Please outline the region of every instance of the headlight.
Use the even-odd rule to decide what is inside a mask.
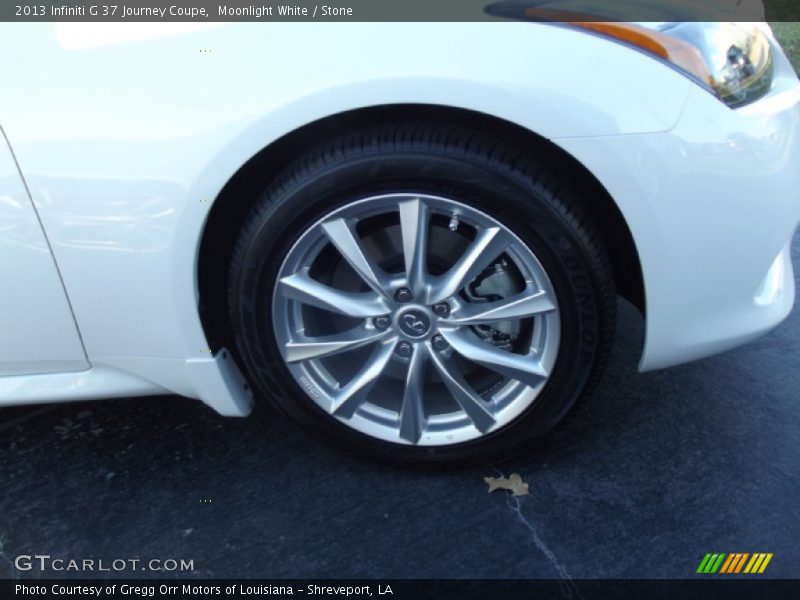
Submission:
[[[670,63],[703,85],[731,107],[738,107],[758,99],[768,92],[771,86],[773,70],[772,47],[769,38],[757,23],[707,23],[691,22],[669,23],[573,22],[570,24],[632,45]]]

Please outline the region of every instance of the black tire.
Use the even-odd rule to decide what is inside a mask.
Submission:
[[[256,389],[299,425],[327,441],[359,455],[398,465],[428,468],[457,468],[498,462],[522,452],[536,439],[556,425],[594,386],[607,359],[615,321],[616,294],[609,260],[600,234],[582,208],[582,202],[592,202],[568,181],[558,181],[546,161],[503,140],[461,129],[428,123],[400,123],[356,132],[315,149],[281,173],[260,196],[244,224],[233,254],[229,285],[230,316],[238,355]],[[352,430],[320,409],[289,374],[275,341],[270,320],[272,295],[282,259],[303,230],[333,209],[362,196],[392,191],[408,191],[454,197],[483,211],[507,226],[533,250],[551,279],[559,303],[561,318],[561,342],[555,367],[536,402],[509,424],[476,440],[453,445],[432,447],[392,444]]]

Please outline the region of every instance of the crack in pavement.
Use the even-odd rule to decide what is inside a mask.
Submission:
[[[581,600],[585,600],[580,591],[567,570],[565,566],[550,549],[541,538],[538,532],[531,522],[525,517],[522,511],[522,497],[507,495],[507,504],[512,511],[516,514],[518,520],[530,531],[535,545],[546,557],[556,570],[559,576],[561,589],[564,597],[569,599],[576,598]]]

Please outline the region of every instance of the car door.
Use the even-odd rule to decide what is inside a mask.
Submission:
[[[89,366],[63,285],[47,241],[7,140],[0,128],[0,377],[83,370]]]

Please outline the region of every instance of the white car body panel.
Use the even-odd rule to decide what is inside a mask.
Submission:
[[[778,72],[770,97],[737,110],[718,110],[719,101],[698,88],[693,89],[679,123],[669,133],[639,136],[555,140],[560,145],[592,170],[619,205],[632,232],[645,275],[647,318],[645,347],[640,366],[642,370],[663,368],[726,350],[759,336],[789,315],[795,295],[789,244],[800,219],[800,90],[794,72],[783,55],[778,57]]]
[[[88,369],[89,365],[53,258],[13,156],[0,129],[0,279],[2,286],[0,297],[0,384],[5,376]]]
[[[785,247],[800,217],[797,78],[783,60],[775,92],[751,106],[733,112],[672,68],[628,47],[568,28],[527,23],[389,24],[223,24],[207,28],[128,24],[124,37],[109,36],[103,24],[0,25],[0,52],[7,60],[2,72],[7,92],[0,97],[0,117],[53,250],[92,368],[93,398],[171,392],[200,399],[224,414],[247,414],[250,396],[235,366],[220,367],[222,351],[212,358],[198,313],[197,257],[206,219],[222,188],[248,159],[286,134],[328,116],[360,108],[390,104],[428,104],[460,108],[493,115],[554,141],[584,164],[611,193],[633,233],[644,275],[647,306],[647,340],[641,368],[658,368],[721,350],[775,325],[789,311],[795,295]],[[37,391],[20,391],[25,385],[0,386],[0,405],[55,399],[43,382]],[[745,277],[723,289],[732,268],[718,255],[738,244]],[[774,197],[768,205],[754,196],[767,174]],[[738,216],[720,225],[721,209]],[[732,176],[721,199],[717,183]],[[63,400],[81,395],[65,390]]]
[[[0,377],[0,405],[20,405],[105,399],[109,398],[157,395],[171,392],[202,399],[223,416],[247,416],[252,409],[253,397],[249,387],[226,350],[222,349],[215,356],[204,359],[174,360],[146,360],[140,369],[130,368],[136,362],[134,358],[126,362],[126,369],[120,369],[110,365],[96,364],[86,371],[9,376]],[[179,382],[172,388],[169,381]],[[132,374],[137,370],[142,371],[142,375]],[[163,385],[155,383],[154,379],[160,381]]]

